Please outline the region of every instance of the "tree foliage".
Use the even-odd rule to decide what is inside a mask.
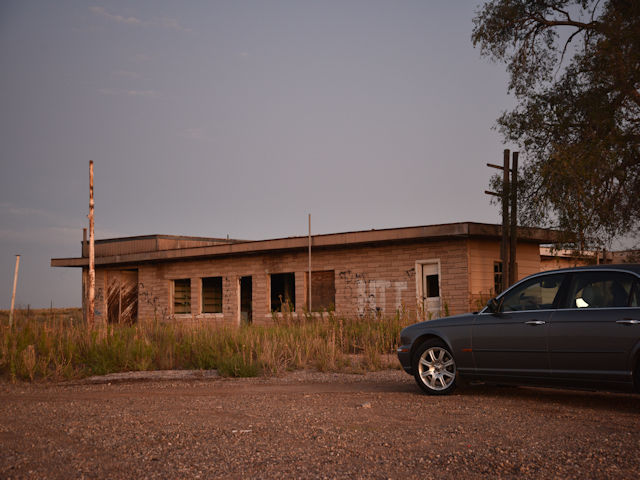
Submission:
[[[522,209],[520,219],[523,224],[555,227],[571,233],[579,248],[608,246],[614,238],[630,234],[639,227],[640,214],[640,0],[492,0],[486,2],[475,15],[472,40],[484,56],[506,64],[510,75],[509,89],[518,101],[517,107],[498,118],[497,125],[507,141],[517,143],[525,155],[519,188]]]

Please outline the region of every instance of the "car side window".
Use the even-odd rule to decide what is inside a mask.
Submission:
[[[501,311],[506,312],[549,309],[553,308],[554,302],[560,288],[564,275],[562,274],[554,274],[537,277],[525,282],[509,291],[502,297],[501,302],[502,306]]]
[[[576,308],[580,309],[597,308],[626,307],[633,303],[638,304],[638,294],[633,292],[634,288],[634,277],[629,274],[618,272],[596,271],[598,272],[582,272],[574,274],[569,288],[568,303],[568,308]]]
[[[640,305],[640,281],[637,279],[635,279],[634,282],[632,289],[629,305],[631,307],[639,307]]]

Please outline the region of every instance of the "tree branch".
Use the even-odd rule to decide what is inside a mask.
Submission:
[[[564,15],[568,19],[566,20],[572,21],[568,12],[561,9],[557,7],[553,6],[551,8],[556,11]]]
[[[595,16],[595,14],[599,5],[601,1],[602,0],[597,0],[596,3],[593,8],[591,14],[591,20],[593,23]]]
[[[588,23],[581,22],[573,20],[550,20],[543,17],[533,16],[531,18],[541,24],[549,27],[560,26],[571,26],[582,29],[587,30],[599,30],[601,24],[597,21],[592,21]]]
[[[556,74],[557,74],[563,62],[565,54],[569,44],[575,36],[583,31],[585,29],[579,28],[566,40],[565,45],[564,45],[560,60],[558,64],[558,69],[556,70]]]

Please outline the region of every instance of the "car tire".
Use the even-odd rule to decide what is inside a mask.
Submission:
[[[455,360],[449,348],[441,341],[434,339],[427,341],[420,345],[415,353],[414,358],[413,367],[415,380],[423,392],[432,395],[446,395],[451,393],[456,387],[456,365]]]

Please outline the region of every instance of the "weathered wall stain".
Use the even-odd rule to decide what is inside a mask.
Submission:
[[[234,306],[237,302],[236,292],[236,288],[238,288],[238,282],[235,277],[224,276],[222,277],[223,281],[222,291],[223,301],[223,312],[231,314],[234,310]]]
[[[103,314],[101,306],[103,305],[104,301],[104,292],[102,287],[98,287],[96,291],[94,299],[94,315],[95,317],[99,317]]]
[[[343,280],[346,293],[353,298],[355,295],[356,303],[356,310],[358,315],[363,316],[367,314],[388,313],[387,293],[393,302],[393,308],[398,311],[402,306],[402,292],[408,289],[408,281],[393,281],[381,279],[368,279],[366,273],[353,273],[350,270],[339,272],[338,276]],[[410,276],[411,269],[406,275]]]

